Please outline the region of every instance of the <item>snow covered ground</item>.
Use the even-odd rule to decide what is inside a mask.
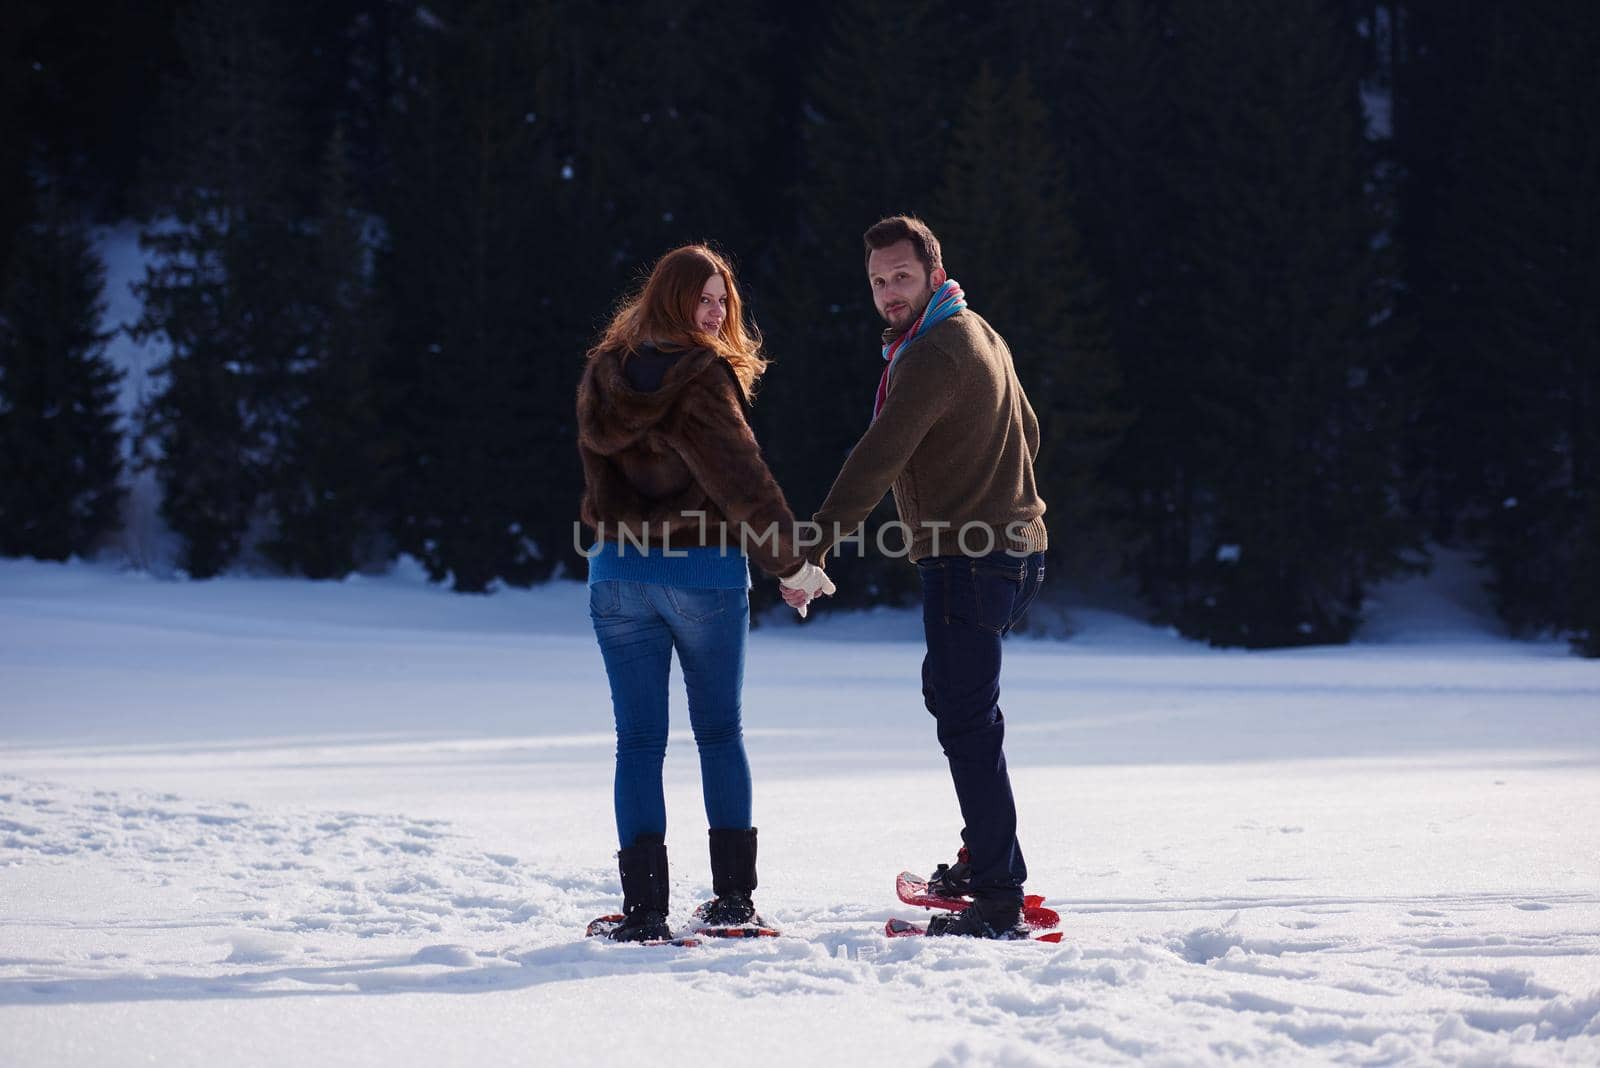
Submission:
[[[177,584],[101,567],[0,561],[0,1064],[741,1064],[1050,1065],[1068,1063],[1600,1063],[1600,662],[1572,659],[1559,644],[1507,642],[1440,579],[1379,591],[1368,645],[1266,654],[1209,651],[1111,613],[1073,612],[1074,641],[1012,640],[1003,695],[1032,888],[1064,913],[1062,945],[883,939],[883,920],[919,912],[894,901],[893,874],[949,858],[958,816],[916,683],[921,652],[916,616],[896,610],[761,628],[753,635],[745,707],[762,847],[760,906],[785,939],[652,950],[582,940],[582,924],[615,906],[608,695],[578,584],[471,599],[428,587],[413,573],[329,585],[253,578]],[[710,893],[694,749],[685,732],[668,752],[670,836],[677,917]]]

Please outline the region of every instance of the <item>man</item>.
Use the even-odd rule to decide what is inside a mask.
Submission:
[[[1016,937],[1026,868],[1016,836],[1015,808],[1003,751],[1004,721],[998,703],[1002,639],[1023,615],[1042,583],[1047,537],[1032,467],[1039,448],[1039,428],[1004,341],[965,301],[961,287],[947,277],[938,240],[926,225],[912,216],[884,218],[866,231],[867,274],[877,309],[888,324],[883,352],[886,363],[876,397],[873,421],[851,453],[815,518],[823,541],[809,556],[819,564],[840,538],[855,532],[890,487],[922,582],[926,651],[922,672],[923,695],[948,760],[962,814],[964,846],[954,865],[941,865],[929,884],[937,893],[972,896],[973,905],[952,917],[936,917],[928,933]],[[784,589],[785,600],[797,607],[806,601],[805,590]]]

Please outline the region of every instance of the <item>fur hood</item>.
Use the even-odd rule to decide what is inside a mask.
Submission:
[[[602,456],[612,456],[641,442],[645,437],[680,416],[685,395],[706,388],[701,376],[722,373],[732,377],[732,369],[718,356],[706,348],[684,352],[666,372],[657,390],[639,391],[629,382],[624,367],[624,355],[616,350],[599,353],[590,361],[579,390],[578,420],[580,445]],[[741,408],[748,404],[740,390]]]

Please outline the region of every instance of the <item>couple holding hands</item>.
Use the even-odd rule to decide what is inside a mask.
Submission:
[[[750,397],[766,365],[727,261],[706,246],[685,246],[661,257],[641,290],[618,310],[589,355],[578,393],[578,442],[586,480],[580,517],[597,535],[589,560],[590,613],[610,683],[617,738],[614,796],[624,917],[609,936],[624,942],[671,938],[662,769],[668,734],[668,682],[674,649],[680,662],[701,767],[714,897],[695,914],[706,928],[759,925],[751,779],[741,731],[741,694],[749,615],[749,559],[778,580],[785,601],[803,615],[811,599],[835,592],[823,565],[839,542],[861,543],[859,527],[892,487],[909,556],[921,575],[926,646],[921,691],[948,760],[964,824],[957,861],[936,870],[929,891],[972,898],[972,905],[929,932],[1005,939],[1017,933],[1026,874],[1003,747],[1004,720],[998,705],[1002,639],[1027,610],[1043,581],[1046,532],[1033,472],[1040,432],[1004,340],[965,303],[963,291],[945,272],[939,241],[920,219],[897,215],[875,223],[864,235],[868,283],[887,327],[873,417],[810,524],[797,524],[750,427]]]

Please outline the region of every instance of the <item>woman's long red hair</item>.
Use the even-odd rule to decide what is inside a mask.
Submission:
[[[762,338],[754,324],[747,322],[731,265],[718,252],[704,245],[695,244],[674,249],[659,258],[642,288],[622,302],[588,356],[612,350],[635,354],[646,341],[666,349],[708,348],[729,362],[747,396],[753,395],[755,387],[768,362],[761,352]],[[727,310],[718,335],[705,334],[694,322],[704,284],[713,273],[721,274],[727,290]]]

